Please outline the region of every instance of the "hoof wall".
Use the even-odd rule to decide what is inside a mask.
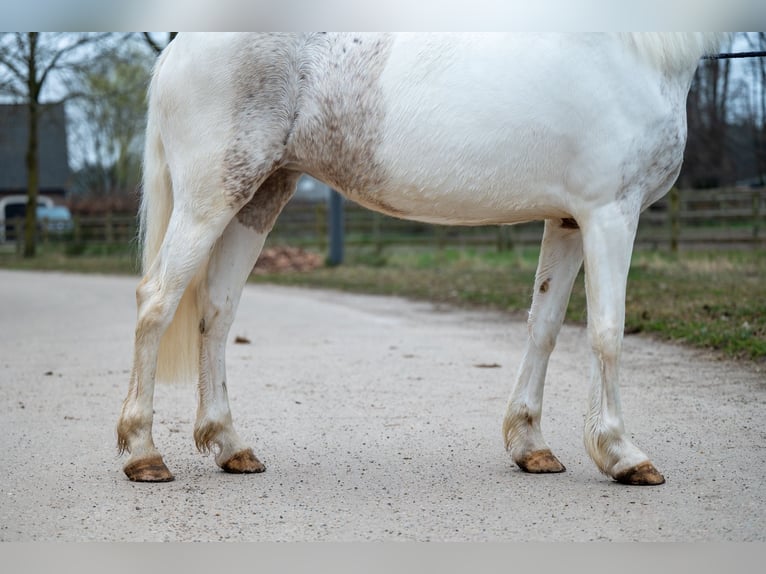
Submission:
[[[157,456],[135,461],[125,466],[123,470],[129,479],[136,482],[166,482],[173,481],[174,477],[164,463],[161,456]]]
[[[617,482],[630,485],[662,485],[665,481],[663,475],[656,470],[652,463],[647,461],[629,469],[614,477]]]
[[[538,450],[525,455],[522,459],[514,461],[524,472],[536,474],[551,473],[557,473],[564,472],[566,469],[562,463],[554,456],[550,450]]]
[[[237,453],[220,466],[225,472],[234,474],[251,473],[259,473],[265,471],[265,466],[260,462],[251,449],[247,449]]]

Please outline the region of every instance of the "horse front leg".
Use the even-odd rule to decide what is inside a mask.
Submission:
[[[546,220],[534,288],[533,299],[529,314],[527,346],[518,372],[515,386],[508,403],[503,424],[503,434],[506,447],[515,463],[524,471],[532,473],[548,473],[563,472],[565,468],[551,451],[543,437],[541,429],[541,419],[544,385],[549,358],[554,348],[565,314],[572,287],[583,260],[581,235],[573,220]]]
[[[584,441],[588,453],[601,471],[621,483],[639,485],[655,485],[664,483],[664,478],[651,463],[646,455],[626,437],[618,386],[619,378],[619,365],[624,328],[627,278],[639,214],[626,214],[617,204],[596,210],[582,225],[585,263],[585,275],[588,315],[588,334],[592,352],[592,362],[589,410],[585,424]]]

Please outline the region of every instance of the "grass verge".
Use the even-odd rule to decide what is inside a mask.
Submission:
[[[765,364],[766,360],[766,254],[763,250],[690,252],[675,256],[667,253],[639,250],[634,255],[629,275],[626,305],[626,333],[649,333],[660,338],[716,351],[722,356]],[[503,252],[493,250],[390,247],[382,252],[359,250],[348,253],[346,264],[333,268],[327,267],[308,272],[289,272],[252,276],[252,282],[327,288],[356,292],[394,295],[461,306],[496,309],[523,317],[529,306],[538,250],[529,248]],[[76,256],[53,250],[43,251],[37,258],[29,260],[7,253],[0,253],[0,268],[129,274],[137,274],[137,258],[133,252],[113,253],[85,252]],[[574,288],[567,312],[567,321],[582,324],[586,321],[584,282],[581,272]]]
[[[677,256],[658,252],[636,251],[629,274],[626,304],[626,333],[650,333],[662,339],[686,343],[696,347],[714,350],[729,358],[766,362],[766,253],[759,251],[685,253]],[[392,248],[383,256],[371,252],[350,254],[347,264],[333,268],[325,268],[306,273],[284,273],[253,277],[254,282],[327,288],[366,293],[389,294],[457,305],[497,309],[523,316],[530,304],[538,250],[528,249],[506,252],[454,249],[445,250]],[[567,321],[582,324],[586,323],[586,303],[582,270],[573,290],[567,312]]]

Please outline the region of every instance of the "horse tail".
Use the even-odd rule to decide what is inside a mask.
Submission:
[[[157,80],[163,63],[172,47],[172,42],[158,59],[149,89],[146,137],[143,164],[143,185],[139,212],[142,272],[145,276],[161,249],[173,210],[173,188],[170,170],[167,161],[160,128],[159,95],[157,87]],[[156,375],[157,380],[170,382],[196,380],[198,373],[200,335],[199,330],[200,314],[197,291],[201,279],[205,273],[205,268],[188,286],[177,308],[172,321],[164,333],[160,343]]]

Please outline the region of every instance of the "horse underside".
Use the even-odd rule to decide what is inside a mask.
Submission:
[[[701,47],[678,69],[658,68],[661,58],[643,59],[636,47],[617,36],[473,36],[356,34],[180,36],[161,56],[151,87],[142,206],[144,276],[137,290],[138,313],[132,375],[117,430],[119,448],[131,454],[123,470],[132,481],[164,481],[173,479],[152,439],[153,393],[156,377],[196,378],[200,394],[193,438],[201,451],[214,451],[216,463],[228,473],[259,473],[265,468],[234,428],[226,394],[225,344],[244,285],[270,231],[302,173],[308,173],[372,209],[400,217],[430,222],[469,225],[546,220],[529,317],[529,339],[505,413],[502,435],[513,462],[529,473],[553,473],[565,470],[541,435],[543,384],[577,271],[585,264],[591,370],[590,403],[585,426],[585,448],[600,470],[617,481],[632,484],[661,484],[665,479],[625,433],[618,389],[618,369],[623,333],[626,280],[640,211],[667,191],[679,171],[685,138],[685,98]]]

